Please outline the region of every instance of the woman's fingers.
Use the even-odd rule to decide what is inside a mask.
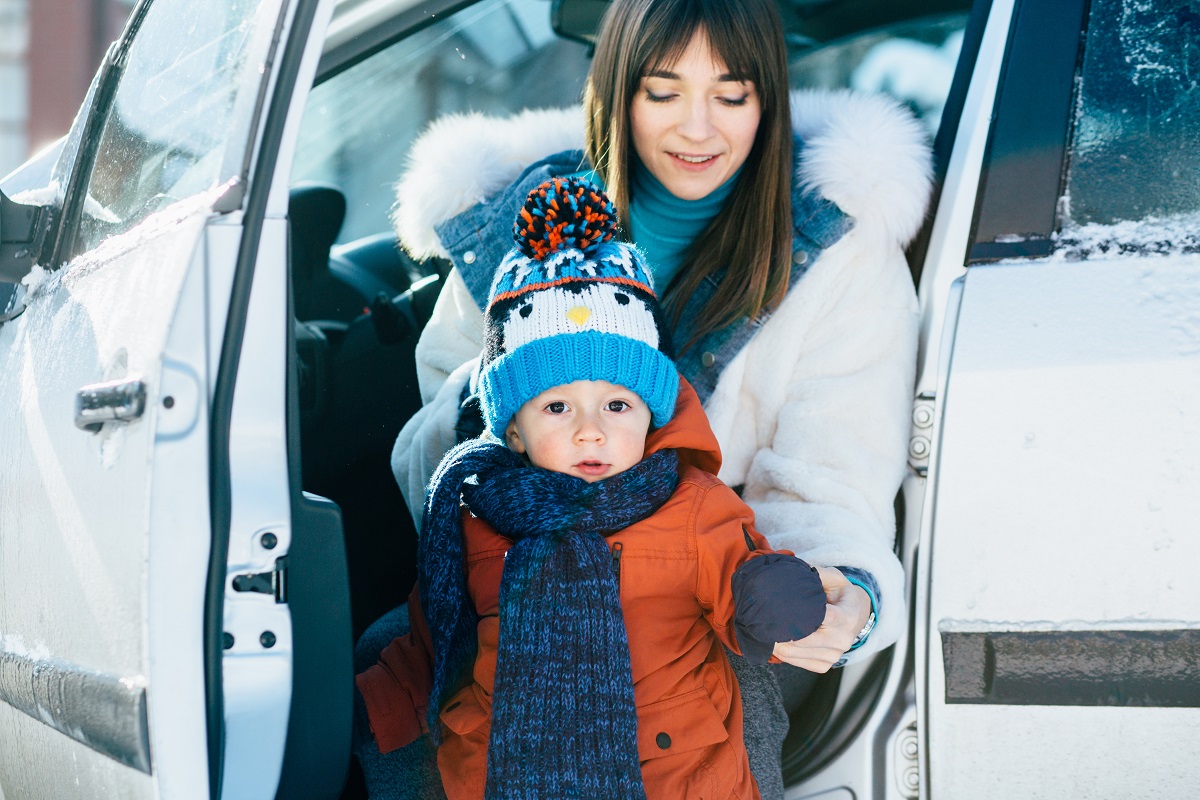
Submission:
[[[822,673],[827,671],[841,658],[843,651],[830,641],[826,632],[820,630],[803,639],[790,642],[776,643],[773,654],[784,662],[813,672]]]

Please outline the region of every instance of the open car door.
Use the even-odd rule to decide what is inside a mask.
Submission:
[[[309,747],[323,747],[344,774],[349,738],[349,626],[337,613],[340,522],[334,507],[300,495],[288,473],[286,211],[271,211],[272,172],[297,74],[315,69],[317,53],[306,55],[307,33],[323,4],[313,0],[238,0],[202,7],[186,0],[141,0],[109,53],[60,154],[53,185],[16,199],[50,212],[54,226],[16,298],[0,333],[0,541],[0,797],[274,797],[283,767],[293,691],[293,612],[285,586],[296,508],[302,528],[327,533],[328,566],[335,599],[320,628],[338,635],[344,664],[322,674],[346,685],[321,712],[335,709]],[[298,556],[302,565],[327,556],[311,546]]]
[[[930,360],[923,391],[936,394],[936,416],[918,571],[918,692],[922,714],[924,798],[1190,795],[1200,778],[1194,743],[1200,720],[1200,585],[1193,576],[1200,559],[1200,415],[1200,264],[1195,223],[1200,213],[1200,149],[1194,136],[1200,105],[1192,85],[1197,17],[1192,3],[994,1],[973,95],[991,129],[961,128],[925,267],[946,274],[946,264],[968,267],[949,293],[940,357]],[[971,229],[948,221],[973,210]],[[990,68],[996,99],[984,100]]]

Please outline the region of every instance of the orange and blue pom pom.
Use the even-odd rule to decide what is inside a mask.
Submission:
[[[587,254],[598,245],[613,238],[616,218],[613,204],[606,194],[592,183],[578,178],[568,177],[549,180],[531,191],[514,224],[514,238],[520,251],[526,256],[541,261],[562,250],[577,249]]]

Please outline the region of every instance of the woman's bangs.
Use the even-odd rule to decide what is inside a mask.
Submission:
[[[754,35],[761,26],[729,0],[682,0],[678,2],[653,3],[650,7],[641,32],[641,55],[638,79],[658,69],[667,69],[681,58],[697,32],[703,32],[713,53],[724,63],[728,72],[738,80],[750,80],[756,83],[764,72]]]
[[[756,46],[753,37],[748,35],[751,30],[742,21],[724,16],[710,20],[703,28],[706,34],[711,52],[725,64],[727,72],[736,80],[752,81],[761,91],[765,71],[761,62],[762,54],[761,46]]]
[[[677,21],[663,18],[657,20],[649,20],[643,31],[643,39],[642,43],[645,55],[641,60],[638,75],[632,76],[636,81],[657,70],[669,70],[684,54],[695,34],[702,27],[698,18]]]

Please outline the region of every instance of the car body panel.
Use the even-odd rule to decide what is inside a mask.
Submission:
[[[1200,393],[1200,272],[1184,225],[1152,218],[1065,231],[1072,199],[1062,189],[1077,146],[1091,153],[1105,137],[1079,144],[1072,139],[1086,104],[1063,102],[1080,84],[1081,8],[997,2],[985,37],[1006,60],[1042,53],[1045,28],[1031,23],[1033,13],[1055,15],[1058,74],[1044,95],[1022,91],[1023,82],[1043,83],[1038,70],[1007,68],[1002,72],[1004,102],[988,103],[964,120],[943,189],[920,287],[925,317],[918,399],[931,407],[923,437],[928,478],[916,571],[916,695],[918,703],[921,796],[928,798],[1042,796],[1115,796],[1185,793],[1198,777],[1186,743],[1200,720],[1196,642],[1200,640],[1200,594],[1187,576],[1200,548],[1187,532],[1200,509],[1200,430],[1192,418]],[[1070,110],[1072,126],[1049,119],[1034,136],[1020,121],[1042,106]],[[1156,49],[1163,70],[1170,70],[1172,54]],[[1122,123],[1110,115],[1102,123],[1119,132]],[[1036,192],[1021,178],[1038,172]],[[1145,3],[1136,15],[1156,13]]]
[[[292,686],[292,643],[290,610],[276,595],[234,590],[233,582],[238,575],[270,573],[292,545],[285,423],[286,305],[278,302],[280,294],[286,295],[286,222],[268,219],[263,225],[241,358],[245,368],[239,370],[230,429],[231,515],[223,630],[231,639],[222,660],[225,713],[225,772],[229,787],[252,797],[268,797],[277,785],[283,758]],[[273,548],[263,546],[267,533],[276,538]]]
[[[1187,415],[1200,405],[1200,342],[1193,319],[1200,306],[1200,257],[1183,256],[1146,262],[1133,258],[1067,263],[1052,261],[971,268],[964,284],[942,414],[932,536],[929,678],[930,797],[1003,797],[1066,793],[1091,781],[1112,796],[1141,796],[1147,789],[1182,794],[1200,778],[1199,762],[1171,742],[1186,742],[1200,723],[1200,689],[1173,685],[1196,668],[1188,643],[1200,627],[1200,590],[1191,575],[1200,559],[1200,540],[1186,534],[1200,514],[1200,429]],[[985,648],[977,657],[955,652],[956,643]],[[1123,664],[1097,661],[1106,652]]]

